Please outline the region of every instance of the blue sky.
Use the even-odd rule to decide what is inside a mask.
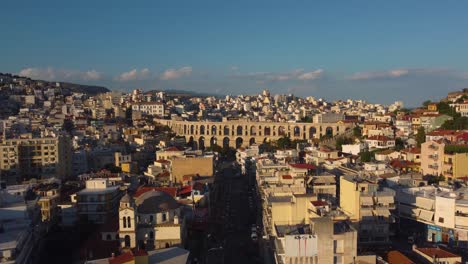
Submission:
[[[275,93],[292,93],[296,95],[322,97],[328,99],[362,98],[372,102],[388,103],[402,99],[406,105],[415,106],[427,99],[440,99],[449,91],[468,87],[468,15],[468,1],[273,1],[139,1],[135,4],[128,1],[77,1],[73,4],[66,1],[2,1],[2,12],[0,72],[20,73],[35,78],[102,85],[111,89],[128,91],[134,88],[153,89],[181,89],[225,94],[256,93],[266,88]]]

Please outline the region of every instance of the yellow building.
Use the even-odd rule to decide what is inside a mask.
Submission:
[[[192,175],[197,174],[201,176],[213,176],[214,168],[214,156],[186,156],[184,157],[177,157],[171,159],[172,173],[173,180],[176,182],[182,182],[184,175]]]
[[[50,137],[34,138],[29,133],[25,138],[5,139],[0,144],[0,168],[3,173],[7,174],[6,181],[10,183],[14,183],[28,177],[32,177],[49,178],[53,177],[65,179],[71,176],[72,170],[72,147],[70,137],[65,135],[57,137]]]
[[[393,218],[389,210],[395,209],[394,200],[394,191],[388,189],[381,192],[377,183],[373,181],[355,176],[342,176],[340,179],[340,207],[345,213],[349,214],[350,220],[354,223],[358,230],[360,243],[385,243],[389,241],[389,224],[393,222]]]
[[[453,153],[448,152],[444,153],[444,163],[443,168],[444,168],[442,173],[446,178],[446,180],[452,180],[463,177],[467,177],[468,175],[468,153]]]

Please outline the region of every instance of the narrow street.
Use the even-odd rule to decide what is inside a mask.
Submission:
[[[210,225],[210,230],[207,236],[208,243],[207,243],[205,263],[211,264],[216,263],[261,263],[258,254],[258,242],[251,238],[252,230],[252,225],[256,226],[257,218],[257,208],[254,188],[249,183],[248,176],[240,174],[240,169],[236,166],[231,164],[221,170],[216,176],[214,190],[211,198],[212,202]],[[262,237],[259,233],[257,237]]]

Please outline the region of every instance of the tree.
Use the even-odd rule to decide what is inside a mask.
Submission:
[[[277,140],[276,144],[279,149],[283,149],[290,148],[292,144],[291,139],[289,137],[283,136],[283,137]]]
[[[425,142],[426,138],[424,127],[420,126],[418,129],[416,136],[417,146],[420,147],[421,147],[421,144]]]
[[[395,141],[395,150],[399,151],[403,149],[405,146],[404,141],[400,138],[396,138]]]
[[[423,102],[423,106],[427,108],[428,105],[432,103],[431,100],[428,100]]]
[[[360,127],[357,126],[353,128],[353,133],[354,137],[359,138],[363,137],[362,136],[362,131]]]
[[[442,129],[453,130],[461,130],[468,129],[468,117],[456,117],[452,120],[448,120],[443,123],[441,127]]]
[[[311,122],[313,121],[311,116],[305,116],[301,118],[301,122],[309,123],[313,123]]]
[[[342,149],[342,145],[347,144],[352,144],[353,142],[353,140],[351,138],[347,137],[337,137],[336,139],[335,146],[337,150],[341,151]]]
[[[367,150],[365,151],[360,153],[361,162],[369,162],[373,159],[375,155],[374,153]]]
[[[104,165],[104,169],[108,170],[112,173],[118,173],[122,172],[121,168],[116,166],[115,164],[111,163]]]

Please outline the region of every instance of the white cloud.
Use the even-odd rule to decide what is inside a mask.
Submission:
[[[42,68],[36,68],[32,67],[30,68],[26,68],[21,70],[17,75],[28,77],[34,79],[40,79],[50,81],[59,81],[66,80],[64,81],[77,80],[90,81],[99,80],[102,78],[102,74],[94,69],[92,70],[84,71],[65,69],[56,69],[52,67]]]
[[[138,71],[138,69],[133,69],[129,71],[121,73],[116,79],[120,81],[124,81],[141,80],[146,78],[149,77],[150,73],[150,70],[147,68],[145,68]]]
[[[302,69],[297,69],[290,72],[275,73],[273,72],[255,72],[244,74],[238,74],[234,77],[254,79],[258,82],[259,81],[263,83],[268,82],[277,82],[293,80],[301,80],[306,81],[319,79],[323,75],[324,71],[323,69],[318,69],[310,72],[306,72]]]
[[[186,66],[179,69],[169,69],[165,71],[165,72],[161,74],[160,79],[165,80],[179,79],[180,78],[185,76],[189,76],[192,72],[192,67],[188,66]]]
[[[231,68],[231,71],[238,71],[239,69],[239,67],[237,66],[231,66],[230,70]]]
[[[354,80],[368,80],[375,79],[392,78],[396,78],[408,75],[409,74],[409,70],[405,69],[394,69],[396,70],[383,71],[363,72],[358,72],[352,75],[349,79]]]
[[[318,70],[303,73],[298,76],[298,79],[303,80],[314,80],[320,78],[323,73],[323,71],[322,69],[318,69]]]

